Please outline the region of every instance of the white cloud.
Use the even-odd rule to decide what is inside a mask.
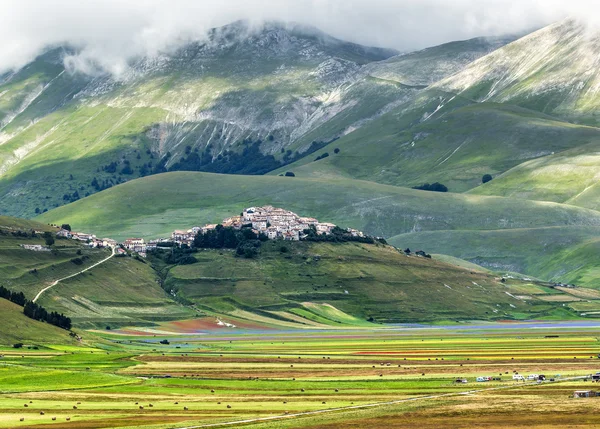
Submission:
[[[0,71],[20,67],[30,61],[47,46],[68,43],[83,48],[81,56],[69,59],[70,66],[91,72],[90,64],[97,68],[117,73],[126,67],[127,59],[136,55],[152,55],[186,41],[201,38],[208,29],[242,19],[258,22],[265,20],[292,21],[312,25],[339,38],[364,44],[395,48],[403,51],[421,48],[449,41],[485,35],[495,35],[525,31],[571,15],[585,19],[595,25],[600,22],[600,9],[595,2],[584,0],[370,0],[51,0],[0,0]]]

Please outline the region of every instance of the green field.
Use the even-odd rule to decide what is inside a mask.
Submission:
[[[597,369],[597,327],[579,328],[563,324],[559,337],[553,334],[557,328],[529,329],[535,325],[474,327],[455,331],[444,329],[375,329],[352,331],[243,331],[224,328],[210,332],[200,338],[196,334],[161,336],[115,332],[96,337],[97,346],[64,347],[56,346],[38,350],[4,351],[0,363],[0,427],[15,428],[115,427],[157,429],[176,428],[268,418],[273,420],[247,422],[243,427],[267,429],[364,427],[383,428],[430,428],[443,423],[447,428],[484,427],[495,429],[524,424],[535,429],[559,427],[578,421],[577,428],[594,428],[599,423],[595,398],[568,400],[574,390],[591,388],[590,381],[569,378],[593,374]],[[515,371],[524,374],[544,374],[559,381],[554,383],[516,382],[511,379]],[[477,376],[492,376],[500,379],[483,383],[475,382]],[[524,403],[530,408],[527,416],[515,413]],[[377,403],[382,405],[362,408],[350,408]],[[169,339],[170,345],[158,344],[161,339]],[[468,384],[454,382],[457,378],[466,379]],[[313,410],[322,413],[302,415]]]

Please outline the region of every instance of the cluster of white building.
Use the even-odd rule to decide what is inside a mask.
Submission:
[[[291,211],[271,206],[253,207],[244,209],[240,216],[234,216],[223,220],[222,226],[238,229],[245,227],[251,227],[256,234],[263,233],[270,239],[280,239],[294,241],[298,241],[306,237],[305,231],[313,226],[318,234],[329,235],[336,226],[332,223],[323,223],[312,217],[302,217]],[[216,223],[201,227],[196,227],[186,230],[175,230],[171,236],[171,241],[180,245],[184,244],[191,245],[196,235],[200,232],[204,233],[217,227]],[[361,231],[350,228],[346,230],[353,236],[365,237]]]
[[[60,229],[56,234],[57,237],[65,238],[70,239],[81,241],[87,243],[89,247],[96,248],[114,248],[118,246],[117,241],[109,238],[98,239],[96,235],[84,233],[76,232],[72,232],[65,229]]]
[[[294,241],[300,241],[307,236],[304,231],[313,227],[317,234],[331,234],[336,225],[332,223],[323,223],[312,217],[302,217],[291,211],[271,206],[253,207],[244,209],[241,215],[223,219],[222,226],[237,229],[250,226],[256,234],[263,233],[270,239],[280,239]],[[185,245],[192,246],[194,239],[198,233],[204,233],[216,229],[217,224],[209,224],[202,227],[193,227],[187,230],[174,230],[170,238],[146,241],[142,238],[129,238],[120,244],[110,238],[98,239],[95,235],[73,232],[63,229],[58,232],[56,236],[85,242],[91,247],[105,247],[116,248],[117,253],[126,253],[124,249],[138,254],[145,257],[148,251],[160,247],[161,243],[175,243],[180,246]],[[363,232],[348,227],[347,232],[356,237],[364,237]]]

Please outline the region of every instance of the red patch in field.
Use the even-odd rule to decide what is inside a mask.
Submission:
[[[222,331],[234,331],[237,329],[242,329],[246,330],[251,329],[257,329],[261,330],[266,329],[264,325],[248,321],[240,320],[219,319],[212,317],[207,317],[203,318],[193,319],[188,320],[168,322],[160,325],[159,329],[162,330],[180,333],[201,333],[207,331],[213,331],[217,330]],[[229,326],[226,324],[233,325],[235,326]]]

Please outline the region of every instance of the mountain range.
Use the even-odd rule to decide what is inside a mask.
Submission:
[[[361,46],[336,39],[315,28],[270,22],[256,30],[242,21],[211,31],[206,39],[154,57],[132,59],[128,70],[120,76],[105,75],[88,63],[83,71],[76,48],[54,47],[20,70],[0,76],[0,213],[53,223],[70,222],[76,228],[120,236],[143,234],[153,237],[193,222],[219,220],[226,212],[256,203],[275,203],[297,211],[387,237],[397,246],[411,245],[469,260],[494,270],[517,271],[547,280],[591,283],[596,264],[592,257],[600,215],[598,107],[596,102],[599,37],[576,21],[566,20],[525,35],[458,41],[411,53]],[[448,194],[408,189],[436,181],[448,187]],[[482,183],[482,176],[490,174],[493,180]],[[289,171],[295,177],[278,177]]]

